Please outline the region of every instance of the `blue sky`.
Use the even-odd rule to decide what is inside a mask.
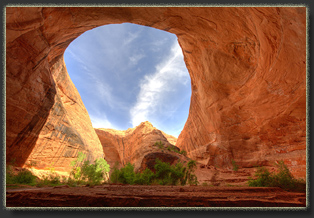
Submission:
[[[66,50],[64,56],[65,61],[68,72],[79,93],[91,119],[94,128],[110,128],[124,130],[134,127],[145,121],[149,121],[157,128],[176,137],[180,134],[188,116],[191,93],[191,81],[184,62],[182,51],[174,34],[148,27],[127,23],[106,25],[90,30],[84,33],[72,42]]]

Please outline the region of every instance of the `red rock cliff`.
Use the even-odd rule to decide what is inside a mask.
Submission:
[[[168,135],[157,129],[149,122],[147,121],[142,123],[136,127],[125,130],[117,130],[102,128],[96,128],[95,130],[99,138],[104,150],[105,158],[112,168],[118,161],[119,164],[124,165],[129,162],[134,164],[136,170],[140,168],[142,163],[145,156],[149,154],[153,156],[161,158],[166,155],[169,154],[168,156],[178,160],[184,156],[177,154],[173,152],[170,152],[166,149],[161,149],[157,146],[153,145],[157,142],[161,141],[164,145],[165,148],[169,147],[175,147],[167,140],[173,141],[175,137]],[[160,155],[155,155],[158,153]]]
[[[42,167],[56,161],[56,166],[63,167],[65,161],[75,158],[78,151],[83,150],[92,159],[101,156],[101,146],[75,88],[68,77],[63,60],[63,53],[69,43],[85,31],[101,25],[128,22],[153,27],[176,34],[183,51],[186,64],[191,77],[192,93],[190,110],[188,119],[176,145],[187,151],[190,157],[204,163],[221,166],[229,166],[233,158],[242,168],[260,164],[270,164],[277,160],[284,160],[295,175],[305,176],[306,154],[306,7],[300,7],[229,7],[182,7],[159,7],[109,8],[55,7],[6,7],[6,149],[7,161],[14,159],[21,166],[31,157],[40,160]]]

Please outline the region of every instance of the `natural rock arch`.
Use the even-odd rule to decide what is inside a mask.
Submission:
[[[6,7],[6,149],[7,163],[15,159],[17,164],[22,165],[29,159],[38,161],[38,168],[43,168],[52,164],[59,170],[66,170],[66,166],[74,158],[79,150],[84,151],[91,160],[103,155],[101,145],[93,129],[86,110],[66,71],[62,55],[69,43],[85,31],[101,25],[128,22],[153,27],[176,34],[184,55],[185,62],[191,77],[192,92],[189,116],[184,128],[178,139],[177,146],[187,151],[190,157],[204,163],[223,167],[230,166],[233,158],[241,167],[250,167],[261,164],[270,164],[277,160],[284,160],[296,176],[305,176],[306,152],[306,7],[300,7],[167,7],[15,7]]]

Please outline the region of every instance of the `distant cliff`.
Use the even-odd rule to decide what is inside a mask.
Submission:
[[[178,151],[180,150],[168,141],[174,142],[176,139],[174,136],[168,135],[154,127],[150,122],[147,121],[142,123],[136,127],[123,131],[119,130],[108,129],[102,128],[96,128],[95,131],[98,136],[103,147],[105,158],[109,164],[112,167],[117,163],[124,165],[129,162],[135,165],[135,169],[137,170],[146,166],[141,165],[146,163],[147,159],[154,159],[158,158],[168,162],[172,163],[176,160],[182,159],[186,159],[184,156],[176,152],[170,151],[175,149]],[[157,142],[161,142],[163,145],[163,149],[159,148],[158,146],[154,145]]]

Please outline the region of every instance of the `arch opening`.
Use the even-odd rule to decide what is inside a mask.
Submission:
[[[84,33],[73,41],[65,50],[64,57],[67,71],[78,91],[91,119],[92,124],[94,128],[110,128],[118,130],[124,130],[135,127],[142,122],[149,121],[157,128],[177,138],[183,128],[188,116],[191,93],[191,83],[189,74],[184,62],[182,51],[174,34],[153,28],[129,23],[111,24],[95,28]]]

